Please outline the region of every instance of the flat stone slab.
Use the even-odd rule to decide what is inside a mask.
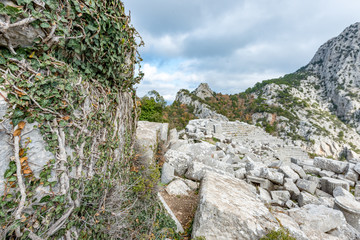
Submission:
[[[258,239],[262,237],[269,231],[278,227],[278,223],[268,209],[257,196],[255,188],[242,180],[221,175],[215,173],[207,172],[202,180],[200,192],[200,199],[197,211],[195,215],[192,234],[192,238],[200,237],[204,237],[208,240],[250,239]]]

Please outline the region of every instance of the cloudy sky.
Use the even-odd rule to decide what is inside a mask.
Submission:
[[[144,40],[146,46],[139,49],[141,55],[143,59],[142,69],[145,74],[144,80],[137,87],[138,96],[142,96],[153,89],[158,91],[169,102],[173,101],[178,90],[182,88],[193,90],[202,82],[207,82],[214,91],[225,93],[239,93],[254,85],[256,82],[281,76],[295,71],[309,62],[319,47],[329,39],[338,35],[348,26],[360,20],[360,0],[201,0],[123,0],[127,12],[131,11],[132,23]]]

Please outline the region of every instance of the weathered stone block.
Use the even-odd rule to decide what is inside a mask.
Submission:
[[[281,206],[282,205],[286,205],[284,204],[289,200],[291,196],[289,191],[279,190],[277,191],[271,191],[271,195],[273,200],[282,202]]]
[[[319,175],[322,177],[331,177],[335,175],[335,173],[331,171],[325,170],[323,170],[319,172]]]
[[[348,223],[352,226],[358,231],[360,231],[360,202],[356,201],[354,196],[350,193],[346,191],[342,191],[339,186],[334,190],[335,202],[334,209],[339,209],[344,215]]]
[[[321,179],[321,190],[332,195],[335,188],[339,186],[343,187],[345,190],[349,191],[349,183],[343,180],[336,179],[325,177]]]
[[[319,174],[321,170],[322,169],[313,166],[305,165],[304,164],[303,169],[305,172],[305,173],[310,174],[312,174],[319,175]]]
[[[190,164],[188,169],[186,173],[185,172],[185,177],[190,179],[192,180],[199,181],[202,179],[206,172],[213,172],[217,173],[221,175],[234,176],[234,175],[224,171],[210,167],[202,163],[198,162],[195,161]]]
[[[184,175],[191,161],[191,157],[186,154],[185,153],[170,149],[169,149],[164,156],[166,162],[167,162],[172,166],[174,167],[175,173],[179,175],[180,176]]]
[[[264,167],[260,169],[260,175],[259,177],[268,179],[269,180],[276,184],[278,184],[282,185],[284,180],[284,174],[281,173],[276,171],[276,170]]]
[[[314,194],[317,187],[317,183],[315,182],[303,179],[299,179],[296,184],[299,189],[305,191],[310,192],[308,193]]]
[[[289,216],[293,218],[303,229],[315,229],[323,233],[325,233],[337,228],[347,223],[343,215],[340,211],[329,208],[321,205],[308,204],[303,207],[296,209],[297,208],[288,210]]]
[[[306,174],[302,167],[296,164],[292,163],[290,165],[291,169],[297,173],[300,177],[301,178],[306,178],[307,175]]]
[[[298,203],[300,207],[303,207],[304,205],[311,204],[320,205],[321,203],[319,199],[313,195],[307,192],[302,192],[299,194]]]
[[[285,178],[284,188],[288,191],[289,191],[291,195],[291,199],[296,200],[297,200],[300,193],[300,191],[296,185],[292,180],[293,179],[287,178]]]
[[[291,179],[295,182],[296,180],[300,178],[298,174],[294,171],[292,170],[290,166],[282,166],[279,168],[279,172],[283,173],[286,178],[290,178]]]
[[[162,171],[161,180],[162,183],[167,184],[173,180],[175,176],[174,175],[174,167],[169,164],[170,163],[165,162],[162,167]]]
[[[257,177],[251,176],[247,176],[247,182],[252,183],[250,184],[258,185],[263,188],[269,190],[269,191],[273,189],[273,185],[269,180]]]
[[[319,168],[337,173],[345,173],[349,166],[349,163],[335,160],[324,158],[319,157],[315,157],[314,160],[314,166]]]

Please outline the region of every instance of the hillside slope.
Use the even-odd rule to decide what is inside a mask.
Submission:
[[[282,138],[293,140],[294,144],[313,154],[341,159],[350,159],[359,158],[360,150],[360,73],[359,44],[360,38],[359,34],[360,23],[356,23],[345,29],[338,37],[330,40],[320,47],[310,63],[296,72],[277,79],[267,80],[260,83],[242,93],[231,95],[216,93],[203,95],[198,89],[191,93],[185,90],[179,91],[176,101],[186,105],[199,106],[205,106],[211,113],[204,117],[203,111],[199,111],[200,107],[195,108],[194,114],[200,118],[212,118],[210,115],[221,114],[232,120],[238,120],[262,126],[266,131]]]

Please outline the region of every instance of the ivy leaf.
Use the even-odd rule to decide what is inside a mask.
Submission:
[[[91,31],[96,31],[99,29],[95,26],[90,24],[87,26],[87,30],[88,29]]]
[[[40,201],[40,203],[49,202],[50,200],[50,196],[44,196]]]
[[[13,64],[9,64],[9,66],[7,66],[11,69],[9,70],[15,71],[19,70],[19,67],[18,66]]]
[[[13,175],[13,173],[15,172],[11,171],[11,169],[8,169],[5,171],[4,178],[8,178]]]
[[[18,179],[17,178],[16,176],[12,176],[7,180],[10,182],[14,182]]]
[[[14,117],[17,118],[18,118],[24,115],[24,113],[20,110],[19,109],[15,109],[14,113],[13,114]]]
[[[44,22],[40,24],[40,27],[45,28],[50,28],[51,27],[49,23],[45,22]]]

